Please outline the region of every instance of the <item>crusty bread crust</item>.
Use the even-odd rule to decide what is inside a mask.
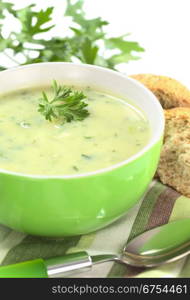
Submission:
[[[152,91],[158,99],[164,109],[165,117],[165,129],[164,140],[159,163],[157,170],[156,177],[158,177],[162,183],[170,186],[185,196],[190,197],[190,91],[180,83],[174,79],[168,77],[149,74],[140,74],[129,76],[139,81]]]
[[[190,197],[190,108],[178,107],[170,110],[165,110],[165,121],[166,119],[165,127],[165,131],[164,142],[161,153],[159,164],[157,171],[158,176],[163,183],[168,185],[172,187],[185,196]]]
[[[135,75],[131,75],[130,77],[135,79],[139,81],[152,91],[156,96],[160,102],[163,108],[166,109],[177,107],[190,107],[190,91],[186,87],[176,80],[165,76],[154,75],[150,74],[139,74]]]

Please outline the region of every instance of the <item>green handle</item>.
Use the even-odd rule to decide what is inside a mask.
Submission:
[[[23,262],[16,264],[9,265],[0,267],[0,278],[46,278],[48,277],[45,265],[43,259],[37,259],[35,260],[34,260]]]

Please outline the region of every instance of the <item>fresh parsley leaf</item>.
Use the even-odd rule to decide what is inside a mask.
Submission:
[[[108,37],[105,28],[109,23],[100,17],[88,19],[83,8],[84,0],[79,0],[74,3],[69,0],[67,0],[67,6],[65,12],[65,18],[70,18],[73,24],[69,28],[73,34],[68,36],[65,28],[66,36],[61,31],[60,36],[54,36],[48,39],[43,38],[43,34],[47,32],[50,33],[52,28],[57,25],[53,21],[53,7],[49,7],[44,9],[38,10],[35,4],[29,5],[21,9],[15,9],[13,3],[0,1],[0,17],[1,21],[0,28],[0,53],[9,57],[16,65],[52,61],[61,61],[72,62],[77,60],[84,63],[98,65],[109,68],[116,69],[118,64],[128,62],[139,58],[137,53],[145,51],[137,42],[128,41],[126,36],[112,37]],[[13,28],[8,37],[4,35],[4,20],[7,13],[12,15],[20,25],[20,32],[16,32]],[[2,65],[0,69],[6,69],[6,65]]]
[[[140,58],[132,53],[137,52],[142,52],[145,50],[136,42],[134,42],[125,40],[125,36],[121,36],[116,38],[112,38],[105,40],[105,41],[107,48],[112,49],[116,49],[120,52],[118,54],[112,55],[112,56],[108,58],[109,63],[114,66],[120,63],[127,62],[131,60],[135,60]]]
[[[28,41],[33,40],[34,36],[37,34],[48,31],[56,25],[47,26],[44,28],[41,27],[53,19],[51,17],[53,11],[53,7],[48,7],[48,8],[44,10],[40,10],[39,12],[33,11],[32,8],[36,6],[33,4],[27,7],[17,11],[17,14],[16,14],[20,21],[22,26],[21,31],[21,35],[23,34]]]
[[[67,0],[67,8],[65,12],[65,16],[69,16],[73,19],[72,20],[77,26],[77,28],[74,27],[70,27],[70,29],[74,31],[76,34],[81,35],[79,36],[84,35],[90,39],[94,41],[102,38],[105,36],[105,32],[103,30],[103,26],[110,24],[106,21],[101,19],[100,17],[91,19],[87,19],[85,15],[85,13],[83,9],[83,5],[84,1],[82,0],[77,1],[75,4],[71,4],[71,0]],[[80,27],[80,29],[76,29],[79,27]]]
[[[70,40],[75,50],[75,54],[82,62],[90,64],[94,64],[115,69],[117,64],[130,62],[128,61],[133,60],[140,58],[133,53],[145,51],[137,42],[126,41],[126,35],[117,37],[108,38],[106,32],[104,31],[104,27],[109,24],[108,22],[101,19],[102,18],[87,19],[83,10],[83,0],[79,0],[73,5],[71,4],[71,0],[67,0],[67,9],[65,15],[72,17],[73,22],[77,25],[70,28],[75,34],[71,40]],[[101,53],[106,53],[107,49],[112,50],[117,50],[119,54],[112,54],[108,57],[104,57]],[[103,45],[100,47],[98,42],[100,39]]]
[[[81,51],[83,56],[83,60],[88,64],[94,64],[94,60],[95,61],[98,50],[98,47],[91,42],[89,38],[86,38],[82,44],[81,47]]]
[[[4,19],[5,17],[5,13],[6,11],[14,15],[15,15],[15,12],[13,8],[13,4],[8,2],[2,2],[1,0],[0,5],[0,19]]]
[[[53,99],[49,100],[45,92],[42,92],[42,97],[39,101],[38,111],[44,116],[46,120],[51,121],[55,119],[62,122],[81,121],[86,118],[90,114],[86,108],[88,104],[83,101],[87,98],[82,92],[76,91],[68,87],[58,85],[54,79],[52,86],[54,93]]]

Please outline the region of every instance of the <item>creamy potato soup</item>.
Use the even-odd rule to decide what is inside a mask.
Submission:
[[[43,89],[50,98],[52,94],[51,88],[31,89],[18,91],[0,96],[0,168],[3,169],[26,174],[47,175],[68,175],[85,173],[105,168],[125,160],[143,148],[149,140],[151,135],[150,128],[147,120],[143,113],[125,101],[113,96],[88,88],[81,88],[87,97],[86,101],[88,110],[90,115],[82,121],[74,121],[62,124],[57,121],[48,122],[38,111],[39,98]]]

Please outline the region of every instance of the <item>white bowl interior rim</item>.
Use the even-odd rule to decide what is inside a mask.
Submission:
[[[159,102],[151,91],[148,90],[145,86],[133,79],[128,77],[124,74],[112,70],[97,66],[85,64],[81,64],[62,62],[49,62],[45,63],[40,63],[16,67],[0,72],[0,78],[1,86],[0,94],[13,91],[19,88],[24,88],[47,85],[54,79],[61,83],[61,81],[68,84],[88,85],[106,92],[114,94],[123,98],[127,98],[136,106],[143,110],[149,121],[152,131],[152,135],[147,145],[137,153],[129,158],[111,166],[94,171],[73,175],[47,175],[27,174],[0,169],[0,172],[19,176],[37,178],[76,178],[89,176],[107,172],[120,167],[133,161],[140,157],[158,142],[162,138],[164,130],[164,117],[163,110]]]

